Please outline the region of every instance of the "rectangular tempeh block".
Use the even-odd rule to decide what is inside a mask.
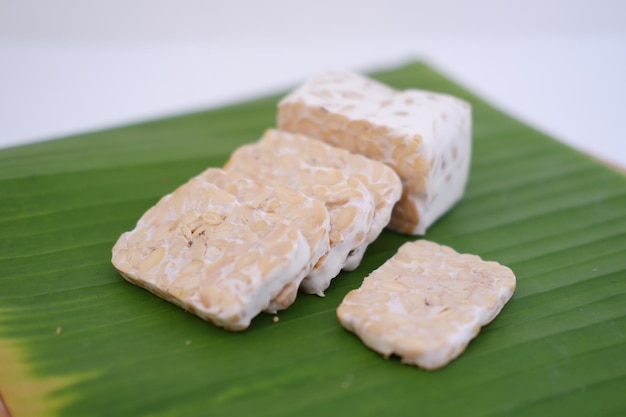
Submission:
[[[479,332],[481,327],[493,320],[512,296],[516,285],[515,276],[509,268],[494,262],[484,261],[476,255],[460,254],[448,247],[431,242],[421,240],[404,244],[394,256],[367,277],[359,288],[348,293],[337,310],[338,319],[346,329],[354,333],[369,347],[387,357],[394,354],[400,357],[403,363],[412,364],[430,370],[442,367],[460,355],[469,343]]]
[[[278,129],[301,133],[383,162],[393,168],[402,180],[404,188],[401,200],[395,207],[389,228],[402,233],[423,235],[428,227],[454,205],[463,195],[468,177],[471,153],[471,108],[468,103],[452,96],[419,90],[398,91],[368,78],[348,72],[327,72],[311,79],[288,95],[279,103],[278,116]]]
[[[306,266],[310,256],[310,248],[302,233],[292,224],[280,217],[238,202],[234,196],[199,178],[194,178],[163,198],[142,216],[133,230],[122,235],[112,249],[112,263],[126,279],[187,310],[206,320],[230,330],[242,330],[248,327],[252,318],[268,307],[270,303]]]

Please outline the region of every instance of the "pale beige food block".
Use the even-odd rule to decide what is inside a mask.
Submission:
[[[365,242],[372,223],[375,207],[372,195],[356,176],[348,174],[338,169],[308,165],[300,158],[280,156],[274,149],[256,143],[239,147],[232,155],[225,168],[250,175],[257,180],[268,184],[288,186],[324,203],[330,215],[330,250],[320,259],[311,272],[302,282],[301,289],[305,292],[322,296],[330,284],[331,280],[336,277],[344,266],[351,251],[359,247]]]
[[[217,186],[233,195],[241,202],[266,212],[275,214],[284,218],[291,223],[304,235],[310,247],[310,256],[306,266],[299,275],[286,285],[276,298],[272,300],[265,311],[269,313],[275,313],[279,310],[286,309],[295,301],[299,287],[303,278],[309,274],[322,256],[328,252],[330,248],[329,234],[330,230],[330,216],[324,204],[292,188],[281,185],[274,186],[254,180],[236,171],[230,171],[218,168],[209,168],[196,177]]]
[[[358,335],[365,345],[387,357],[393,354],[399,356],[403,363],[416,365],[425,369],[432,370],[444,366],[462,353],[468,344],[479,332],[481,327],[493,320],[512,296],[516,286],[515,276],[509,268],[495,262],[484,261],[476,255],[460,254],[448,247],[423,240],[404,244],[395,255],[379,268],[366,277],[360,288],[348,293],[337,310],[338,319],[346,329]]]
[[[288,95],[279,103],[278,116],[278,129],[298,132],[383,162],[393,168],[401,178],[404,186],[402,198],[395,207],[389,227],[401,233],[423,235],[431,224],[452,207],[463,196],[468,177],[471,154],[471,108],[468,103],[452,96],[419,90],[398,91],[378,82],[353,73],[336,71],[324,73],[311,79]]]
[[[242,330],[248,327],[252,318],[268,307],[271,301],[306,267],[310,254],[309,244],[298,229],[278,215],[270,214],[238,202],[234,196],[201,179],[195,178],[163,198],[142,216],[133,230],[122,235],[112,249],[112,263],[126,279],[187,310],[210,322],[230,330]]]
[[[360,263],[367,246],[377,238],[389,222],[394,205],[399,200],[402,193],[402,184],[398,176],[389,166],[359,154],[355,154],[344,149],[335,147],[306,136],[274,129],[266,131],[260,143],[275,150],[281,156],[289,156],[302,159],[305,163],[315,166],[324,166],[339,169],[348,174],[356,176],[367,188],[372,194],[375,205],[375,210],[371,228],[364,244],[352,251],[343,269],[355,269]]]

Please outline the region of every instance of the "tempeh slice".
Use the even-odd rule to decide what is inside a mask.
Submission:
[[[463,195],[468,178],[471,154],[471,137],[472,123],[471,108],[468,103],[453,96],[420,90],[397,91],[381,83],[354,73],[331,71],[312,78],[281,100],[278,111],[278,129],[301,133],[383,162],[393,168],[402,179],[404,188],[401,201],[395,206],[389,228],[402,233],[423,235],[429,226],[451,208]]]
[[[338,308],[337,315],[342,325],[361,339],[365,345],[387,357],[394,354],[400,357],[403,363],[416,365],[424,369],[433,370],[444,366],[462,353],[468,344],[479,332],[481,327],[493,320],[512,296],[516,286],[515,276],[509,268],[494,262],[484,261],[476,255],[460,254],[448,247],[423,240],[404,244],[394,256],[367,277],[359,288],[348,293]]]
[[[270,214],[238,202],[234,196],[201,179],[195,178],[163,198],[140,218],[135,229],[122,235],[113,248],[112,263],[127,280],[138,285],[218,326],[235,331],[247,329],[252,318],[268,307],[273,298],[306,267],[310,254],[309,244],[297,228],[276,214]]]
[[[317,199],[325,204],[330,216],[330,251],[322,257],[311,272],[302,282],[301,289],[305,292],[322,296],[333,278],[337,276],[344,266],[351,251],[359,247],[365,242],[372,223],[375,205],[371,194],[356,176],[347,174],[340,170],[331,168],[310,166],[298,158],[280,156],[274,151],[257,143],[240,147],[231,156],[225,168],[252,176],[257,180],[270,184],[287,186],[296,189],[313,198]]]
[[[304,235],[310,247],[310,257],[306,266],[299,275],[286,285],[277,297],[273,299],[265,311],[269,313],[275,313],[279,310],[286,309],[295,301],[299,287],[303,278],[310,273],[320,258],[328,252],[330,248],[329,234],[330,230],[330,217],[324,204],[292,188],[281,185],[274,186],[254,180],[236,171],[229,171],[218,168],[209,168],[199,175],[198,178],[215,185],[233,195],[241,202],[263,211],[281,216],[291,223]]]
[[[344,149],[335,147],[309,137],[298,134],[271,129],[266,131],[260,144],[273,148],[278,155],[296,157],[313,166],[324,166],[339,169],[350,175],[357,176],[372,194],[375,205],[375,211],[371,227],[366,240],[360,247],[352,251],[343,269],[355,269],[360,263],[367,246],[377,238],[389,222],[394,205],[399,200],[402,193],[402,184],[400,179],[393,169],[382,163],[358,154],[352,153]]]

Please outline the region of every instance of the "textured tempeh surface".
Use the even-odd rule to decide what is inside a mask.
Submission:
[[[448,247],[422,240],[403,244],[393,257],[367,277],[359,288],[348,293],[338,308],[337,315],[342,325],[354,333],[369,347],[387,357],[393,354],[398,355],[404,363],[411,364],[430,370],[442,367],[460,355],[469,343],[479,332],[481,327],[493,320],[513,294],[516,284],[515,276],[509,268],[494,262],[484,261],[476,255],[460,254]]]
[[[209,168],[199,175],[198,178],[215,185],[235,196],[240,202],[269,213],[273,213],[284,218],[293,225],[304,235],[310,247],[310,256],[306,266],[297,277],[286,285],[276,298],[274,298],[265,311],[271,313],[287,308],[295,301],[300,284],[303,278],[309,274],[319,259],[329,251],[330,247],[329,233],[330,229],[330,217],[324,204],[292,188],[280,185],[274,186],[254,180],[236,171],[229,171],[218,168]]]
[[[288,95],[279,103],[278,122],[279,129],[301,133],[383,162],[392,167],[401,178],[404,186],[402,198],[395,207],[389,228],[400,232],[411,234],[423,234],[430,225],[453,206],[463,195],[469,172],[471,152],[471,132],[472,128],[471,109],[468,103],[452,96],[419,90],[397,91],[375,81],[356,74],[345,72],[327,72],[311,79]]]
[[[344,149],[335,147],[306,136],[273,129],[266,131],[260,143],[274,150],[282,156],[289,156],[302,159],[305,163],[315,166],[324,166],[339,169],[350,175],[357,176],[372,194],[375,205],[375,211],[371,227],[366,240],[360,247],[352,251],[343,269],[355,269],[360,263],[368,245],[376,239],[389,222],[394,205],[399,200],[402,193],[402,184],[397,174],[387,165],[361,155],[352,153]]]
[[[306,266],[310,257],[310,247],[297,227],[275,214],[271,214],[240,203],[233,195],[199,178],[194,178],[163,198],[140,218],[135,229],[122,235],[113,248],[112,263],[126,279],[215,324],[230,330],[242,330],[248,327],[252,318],[268,307],[270,303]]]
[[[225,167],[252,176],[258,180],[269,184],[286,186],[294,188],[313,198],[320,200],[326,205],[330,216],[330,250],[317,264],[308,276],[303,280],[301,288],[304,292],[322,295],[329,285],[331,280],[344,268],[351,251],[355,250],[366,242],[372,223],[375,210],[375,205],[373,197],[365,185],[355,175],[351,175],[339,169],[308,165],[300,158],[279,155],[275,149],[266,147],[259,143],[239,147],[231,156]]]

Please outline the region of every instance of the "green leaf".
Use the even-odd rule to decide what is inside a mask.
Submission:
[[[626,413],[626,213],[626,177],[503,114],[424,64],[414,63],[373,76],[398,88],[416,87],[455,94],[473,103],[475,132],[472,169],[466,197],[427,232],[428,239],[511,266],[518,278],[517,292],[501,314],[479,334],[463,355],[442,370],[428,372],[380,357],[339,325],[334,312],[344,295],[393,254],[402,243],[413,238],[386,231],[369,247],[361,267],[336,279],[324,298],[304,295],[274,323],[270,315],[260,315],[246,332],[234,334],[217,328],[123,280],[110,265],[110,249],[122,232],[131,229],[140,215],[163,195],[209,166],[221,166],[236,147],[255,140],[275,122],[277,95],[229,107],[0,151],[0,393],[14,415],[115,416],[166,416],[217,415],[221,416],[428,415],[446,416],[535,415],[600,416]]]

